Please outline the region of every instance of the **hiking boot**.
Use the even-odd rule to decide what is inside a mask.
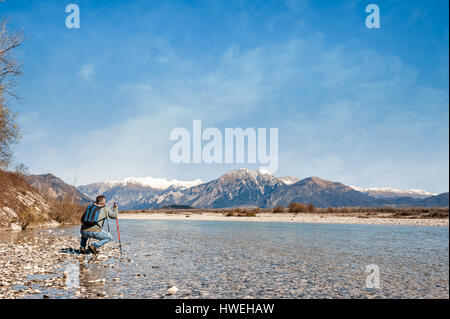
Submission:
[[[84,247],[80,247],[79,252],[80,250],[80,254],[87,254],[88,252],[86,248]]]
[[[100,252],[99,251],[94,245],[89,245],[88,249],[89,249],[90,252],[96,255]]]

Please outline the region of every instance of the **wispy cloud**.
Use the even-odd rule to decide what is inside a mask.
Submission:
[[[77,74],[80,77],[85,81],[89,83],[90,82],[92,82],[95,76],[95,68],[93,64],[83,64]]]

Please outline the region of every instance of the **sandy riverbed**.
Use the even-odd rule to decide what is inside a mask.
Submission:
[[[254,217],[247,217],[225,216],[223,214],[203,212],[201,213],[179,212],[181,213],[134,213],[120,214],[119,219],[150,220],[185,220],[208,221],[236,221],[269,222],[285,222],[308,223],[352,224],[368,224],[391,225],[407,225],[430,226],[449,226],[449,219],[418,219],[396,218],[390,218],[374,217],[362,218],[351,216],[328,216],[324,214],[295,214],[259,213]]]

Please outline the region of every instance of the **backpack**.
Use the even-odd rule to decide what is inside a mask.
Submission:
[[[96,205],[89,205],[86,209],[82,216],[81,221],[83,225],[83,226],[90,227],[97,225],[100,227],[103,227],[103,225],[100,225],[100,222],[105,220],[103,219],[99,220],[100,210],[102,208]]]

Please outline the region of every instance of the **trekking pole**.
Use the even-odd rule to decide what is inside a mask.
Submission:
[[[117,229],[118,233],[119,245],[121,254],[122,256],[122,249],[120,237],[120,233],[119,228],[118,219],[116,219]]]
[[[120,252],[122,256],[122,249],[120,235],[119,225],[118,221],[118,217],[117,215],[116,221],[118,236],[119,242]],[[116,206],[115,202],[114,205],[115,206]]]

